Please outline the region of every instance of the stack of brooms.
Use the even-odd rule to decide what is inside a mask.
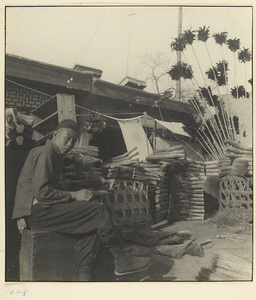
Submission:
[[[222,157],[224,158],[220,158],[218,162],[220,172],[219,175],[221,177],[223,177],[231,173],[230,172],[230,171],[232,167],[231,165],[231,161],[230,158],[226,157]]]
[[[226,146],[227,144],[226,150],[227,156],[232,162],[232,166],[230,170],[229,175],[238,176],[252,176],[253,158],[253,153],[252,148],[241,147],[238,143],[234,142],[235,141],[226,140]]]
[[[117,179],[115,178],[124,179],[131,179],[134,173],[134,165],[140,161],[135,157],[139,154],[137,151],[137,147],[134,147],[134,148],[129,151],[128,151],[121,155],[112,158],[102,164],[102,168],[106,171],[107,171],[107,178],[112,178]]]
[[[204,162],[205,166],[205,175],[208,176],[219,176],[220,171],[219,168],[219,164],[218,160],[213,160],[215,161],[206,161]]]
[[[148,164],[151,165],[151,169],[158,178],[155,182],[155,195],[156,221],[159,222],[168,219],[172,209],[172,205],[171,186],[169,170],[173,166],[178,162],[179,163],[185,161],[186,157],[184,149],[182,145],[171,147],[167,149],[159,150],[154,151],[152,155],[146,157]],[[150,170],[149,166],[147,170]]]
[[[29,148],[33,146],[32,135],[33,132],[32,127],[34,120],[32,117],[17,111],[15,108],[6,108],[5,112],[6,120],[5,127],[6,125],[5,145],[14,148],[26,147]]]
[[[189,206],[189,214],[188,219],[193,220],[204,220],[204,202],[203,183],[205,178],[204,167],[204,162],[189,161],[189,163],[186,169],[185,175],[181,176],[181,183],[186,193],[186,197],[185,206]]]

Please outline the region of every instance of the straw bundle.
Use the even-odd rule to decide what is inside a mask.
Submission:
[[[225,251],[220,251],[219,253],[215,255],[213,264],[213,268],[209,278],[210,281],[234,281],[245,280],[249,281],[252,280],[252,261],[246,260],[243,258],[236,255],[234,255]]]
[[[181,259],[186,252],[187,247],[193,242],[193,240],[189,240],[184,243],[179,245],[161,245],[156,247],[157,252],[162,255],[172,258],[174,258]]]

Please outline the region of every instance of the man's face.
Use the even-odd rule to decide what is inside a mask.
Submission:
[[[78,136],[78,134],[73,129],[65,128],[60,128],[62,129],[57,130],[57,132],[54,139],[55,144],[57,145],[60,150],[60,152],[63,156],[64,155],[70,151],[74,146],[77,140]]]

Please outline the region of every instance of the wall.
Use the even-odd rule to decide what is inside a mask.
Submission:
[[[10,82],[6,81],[5,98],[5,102],[7,107],[23,107],[33,109],[45,102],[49,97],[49,96],[42,94],[36,92],[26,88],[22,87]],[[42,92],[42,87],[33,86],[30,84],[28,85],[24,84],[24,85],[34,89],[37,90],[38,87]]]

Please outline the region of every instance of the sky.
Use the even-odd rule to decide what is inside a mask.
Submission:
[[[71,68],[78,64],[99,69],[103,71],[102,79],[119,84],[125,76],[135,77],[142,80],[146,78],[145,66],[141,65],[140,60],[147,53],[154,56],[158,51],[167,58],[167,70],[176,63],[176,53],[171,51],[170,44],[178,34],[178,6],[171,6],[115,7],[111,6],[101,7],[85,7],[6,7],[6,52],[27,58],[61,66]],[[230,39],[239,38],[241,42],[241,47],[252,49],[252,9],[248,7],[207,7],[191,6],[182,8],[182,30],[196,30],[200,27],[209,26],[211,36],[207,42],[213,65],[222,59],[221,49],[212,38],[212,34],[226,31]],[[199,66],[190,46],[185,52],[187,61],[192,67],[198,82],[203,85],[205,83],[199,67],[205,72],[211,65],[204,43],[197,40],[194,44],[195,51],[199,61]],[[233,53],[224,45],[224,57],[228,61],[230,72],[229,81],[231,86],[237,84],[245,85],[246,80],[251,78],[251,64],[242,64],[234,59]],[[173,86],[172,79],[168,78],[164,83],[165,87]],[[148,90],[154,92],[154,87],[149,85]]]

